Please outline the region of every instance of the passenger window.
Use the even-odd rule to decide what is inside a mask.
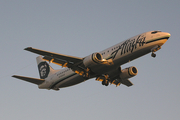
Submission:
[[[160,31],[154,31],[152,32],[151,33],[151,34],[155,34],[159,32],[162,32]]]

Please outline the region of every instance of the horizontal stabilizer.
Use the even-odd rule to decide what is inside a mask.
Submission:
[[[26,81],[34,84],[38,85],[44,82],[45,80],[44,79],[40,79],[27,77],[14,75],[12,77]]]
[[[133,85],[133,82],[132,84],[130,80],[126,79],[127,80],[122,80],[121,83],[129,87]]]

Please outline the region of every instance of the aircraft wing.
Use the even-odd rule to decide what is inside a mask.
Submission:
[[[133,84],[130,80],[126,79],[127,80],[122,80],[121,83],[129,87],[133,85]]]
[[[31,83],[39,85],[40,84],[44,82],[45,80],[44,79],[40,79],[27,77],[14,75],[12,77],[26,81]]]
[[[72,69],[73,70],[77,73],[81,73],[79,72],[82,71],[84,68],[83,63],[82,65],[83,59],[83,58],[76,57],[72,56],[65,55],[51,52],[38,49],[32,48],[33,47],[30,47],[23,49],[40,55],[44,56],[43,59],[50,62],[51,63],[53,63],[59,65],[63,67],[67,67]]]
[[[25,50],[41,55],[46,56],[53,59],[53,58],[61,60],[64,60],[70,62],[77,63],[82,61],[82,58],[81,58],[70,56],[65,55],[51,52],[38,49],[32,48],[33,47],[29,47],[24,49]]]
[[[117,80],[119,79],[112,81],[111,84],[113,84],[117,86],[119,86],[121,84],[126,85],[128,87],[132,86],[134,84],[129,80],[128,79],[122,80]],[[120,81],[122,82],[119,82]]]

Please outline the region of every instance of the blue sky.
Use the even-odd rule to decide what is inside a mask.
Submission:
[[[0,93],[1,97],[0,108],[0,119],[5,120],[10,120],[14,119],[23,120],[40,120],[59,119],[68,120],[73,119],[77,120],[84,119],[88,120],[97,119],[102,120],[117,119],[130,120],[134,119],[143,120],[162,119],[167,120],[171,119],[175,120],[179,120],[180,116],[180,95],[179,64],[180,58],[179,53],[180,15],[179,0],[175,0],[171,1],[167,0],[153,0],[149,1],[139,0],[134,1],[130,0],[123,1],[117,0],[90,0],[92,1],[82,0],[75,1],[55,0],[51,1],[47,0],[27,1],[22,0],[10,1],[0,0],[0,50],[1,58],[0,67]],[[170,39],[163,45],[161,50],[157,52],[157,56],[155,59],[149,54],[124,65],[121,67],[137,66],[139,74],[130,80],[135,84],[131,87],[122,86],[116,87],[113,85],[106,87],[101,85],[101,83],[92,79],[83,83],[67,88],[61,89],[60,91],[46,90],[40,90],[37,86],[11,77],[14,73],[15,74],[39,78],[37,67],[35,59],[38,55],[22,50],[30,46],[41,49],[73,56],[82,57],[102,50],[138,34],[153,30],[159,30],[171,33]],[[50,64],[56,69],[62,68],[59,66]]]

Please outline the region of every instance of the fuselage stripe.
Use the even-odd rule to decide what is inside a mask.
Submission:
[[[163,37],[165,38],[161,38],[150,41],[146,42],[146,44],[150,43],[164,39],[168,39],[170,37]]]
[[[74,73],[70,75],[62,79],[61,79],[52,85],[51,84],[50,89],[53,89],[56,85],[65,80],[77,74],[75,73]]]

